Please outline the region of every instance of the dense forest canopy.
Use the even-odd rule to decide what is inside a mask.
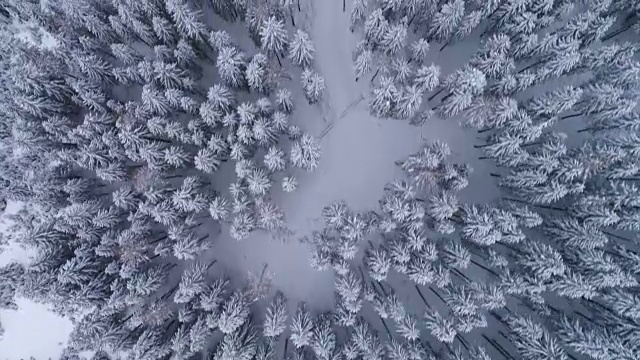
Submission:
[[[266,360],[271,359],[420,360],[424,359],[629,360],[640,359],[640,114],[637,109],[640,92],[640,2],[629,0],[335,0],[149,0],[0,0],[1,35],[0,50],[0,198],[18,206],[0,242],[32,249],[36,255],[28,264],[15,262],[0,268],[0,308],[16,309],[16,296],[45,304],[75,324],[62,358]],[[295,239],[274,193],[295,197],[301,173],[315,171],[322,163],[319,136],[307,131],[297,115],[300,106],[326,108],[327,84],[315,65],[317,52],[303,15],[315,6],[338,6],[351,25],[342,32],[359,40],[352,51],[352,81],[367,83],[366,105],[371,116],[427,129],[435,121],[458,121],[470,134],[479,161],[491,163],[493,181],[501,196],[488,203],[471,203],[462,195],[475,169],[453,157],[457,145],[432,140],[396,163],[401,175],[383,189],[378,207],[365,211],[352,209],[345,201],[330,202],[322,211],[323,228],[302,239]],[[267,271],[245,279],[229,279],[214,245],[220,235],[243,241],[256,231],[276,241],[300,241],[310,249],[312,268],[333,273],[335,301],[331,312],[289,301],[284,293],[270,287]],[[450,72],[439,55],[455,47],[465,48],[470,55],[463,66]]]

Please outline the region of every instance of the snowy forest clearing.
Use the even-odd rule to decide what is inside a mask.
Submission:
[[[307,14],[312,14],[312,36],[316,49],[316,67],[325,78],[326,90],[325,106],[304,107],[302,98],[296,117],[301,125],[320,138],[323,154],[318,167],[314,172],[300,177],[300,186],[294,195],[278,193],[274,198],[284,208],[288,226],[294,235],[285,245],[269,239],[267,234],[254,234],[241,243],[223,235],[215,250],[225,254],[221,260],[227,268],[237,270],[240,274],[248,271],[257,272],[264,263],[274,274],[274,288],[284,292],[292,301],[306,300],[316,310],[329,310],[333,303],[333,279],[327,272],[319,273],[309,267],[309,248],[296,242],[322,227],[321,210],[329,203],[343,199],[353,209],[362,211],[375,208],[386,184],[399,177],[401,173],[395,162],[406,157],[426,142],[436,140],[451,144],[454,161],[470,163],[473,169],[468,186],[461,196],[467,201],[481,203],[489,202],[498,197],[499,191],[487,168],[491,164],[477,160],[481,153],[472,146],[478,142],[472,129],[464,129],[456,119],[435,119],[421,127],[412,126],[408,122],[375,118],[369,112],[366,101],[360,100],[369,93],[369,78],[356,81],[352,69],[352,53],[357,41],[353,34],[344,32],[349,28],[349,5],[345,14],[339,1],[320,1],[310,2],[302,0],[301,5]],[[464,63],[466,58],[460,59],[460,54],[443,53],[451,57],[438,59],[440,63],[449,64],[451,71]]]

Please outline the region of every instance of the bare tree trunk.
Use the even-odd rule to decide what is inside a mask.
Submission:
[[[409,27],[415,19],[416,18],[418,13],[416,12],[409,21],[407,25],[407,27]]]
[[[428,101],[431,101],[437,96],[445,90],[444,86],[443,88],[442,88],[435,93],[430,97],[429,96]]]
[[[635,240],[631,239],[618,235],[614,234],[609,231],[605,230],[602,230],[604,233],[608,235],[618,239],[621,240],[634,243],[636,242]]]
[[[168,238],[168,236],[163,236],[165,237],[162,237],[158,239],[154,240],[151,242],[149,243],[151,244],[155,244],[159,242]]]
[[[463,280],[467,280],[465,281],[471,282],[471,279],[458,270],[459,269],[452,268],[451,271],[456,275]]]
[[[177,289],[179,285],[177,284],[167,292],[160,297],[160,299],[164,300],[170,297]]]
[[[465,340],[459,333],[455,335],[455,337],[463,346],[467,351],[468,353],[469,349],[468,344],[466,340]]]
[[[373,83],[378,74],[380,70],[380,68],[378,68],[375,73],[371,80],[371,83]]]
[[[134,33],[133,34],[134,38],[135,38],[141,42],[145,44],[150,48],[153,49],[153,45],[149,44],[146,40],[143,39],[138,35]]]
[[[213,260],[207,267],[207,271],[215,264],[217,263],[217,260]]]
[[[543,60],[539,60],[534,63],[518,71],[518,74],[522,73],[527,70],[543,63],[545,62]]]
[[[287,359],[287,354],[289,339],[289,337],[287,337],[285,341],[283,353],[284,357],[282,358]]]
[[[380,289],[380,290],[384,296],[384,297],[388,297],[389,295],[384,288],[384,287],[381,283],[377,281],[373,281],[372,283],[375,289],[375,285],[377,284]]]
[[[577,114],[572,114],[563,116],[559,119],[562,120],[567,119],[580,116],[584,114],[582,113],[575,113]]]
[[[343,0],[343,12],[346,12],[346,0]]]
[[[392,341],[393,337],[389,329],[389,328],[384,319],[379,316],[384,327],[389,338],[390,341],[391,339]]]
[[[431,309],[431,307],[426,300],[425,296],[423,294],[420,289],[418,285],[417,284],[415,285],[414,286],[423,302],[427,307],[427,308]]]
[[[453,37],[450,37],[448,41],[441,47],[439,51],[441,52],[453,42]]]
[[[582,132],[591,131],[595,131],[604,130],[604,128],[588,127],[586,128],[580,129],[577,131],[578,133]]]
[[[493,144],[487,143],[486,144],[478,145],[473,145],[473,147],[477,149],[487,147]]]
[[[176,320],[172,320],[165,328],[165,332],[167,332],[171,326],[172,327],[175,323],[176,325]]]
[[[631,23],[613,32],[602,37],[601,40],[602,42],[610,40],[625,32],[630,29],[633,25],[633,23]]]
[[[484,334],[482,334],[482,337],[507,359],[511,360],[515,360],[504,348],[495,342],[495,340],[489,338]]]
[[[455,93],[453,91],[449,93],[442,98],[441,103],[441,104],[449,98]]]
[[[499,277],[498,273],[497,273],[491,269],[483,265],[472,259],[471,258],[470,262],[475,265],[479,267],[493,275],[497,277]]]
[[[444,304],[448,304],[447,303],[443,297],[436,291],[430,286],[429,285],[429,290],[435,294]]]
[[[201,237],[197,240],[199,241],[203,241],[207,239],[207,237],[208,239],[210,235],[205,235]]]
[[[486,128],[478,130],[478,133],[482,133],[493,130],[496,127],[489,127],[491,128]]]

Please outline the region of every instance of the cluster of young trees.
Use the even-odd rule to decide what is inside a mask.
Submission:
[[[33,249],[36,256],[30,264],[13,264],[0,268],[0,308],[14,308],[16,294],[48,305],[76,322],[65,357],[74,358],[79,351],[97,351],[96,360],[112,356],[135,359],[198,358],[209,352],[219,359],[251,358],[262,350],[261,360],[271,358],[268,339],[274,335],[259,335],[251,305],[261,298],[248,289],[230,287],[228,279],[215,277],[210,249],[224,222],[229,225],[231,236],[240,241],[257,229],[277,234],[285,230],[283,211],[269,199],[274,184],[289,193],[298,187],[294,167],[313,172],[320,158],[320,144],[294,122],[294,94],[303,91],[310,104],[321,100],[325,80],[313,70],[314,47],[308,34],[287,21],[294,21],[294,4],[278,1],[102,0],[26,1],[10,0],[0,4],[0,16],[6,16],[2,30],[0,90],[0,198],[21,203],[21,210],[9,218],[8,242]],[[242,35],[253,40],[253,45],[240,47],[243,39],[226,31],[235,20],[249,29]],[[29,23],[34,34],[16,33],[15,23]],[[291,81],[290,74],[299,74],[301,82]],[[218,330],[225,336],[216,344]],[[48,40],[36,35],[48,33]]]
[[[164,225],[171,225],[172,219],[191,214],[198,216],[209,208],[215,220],[225,220],[229,212],[239,235],[273,220],[260,218],[270,212],[259,210],[267,203],[274,176],[292,166],[312,171],[317,165],[321,151],[316,141],[290,121],[293,110],[292,92],[283,86],[291,65],[302,67],[302,87],[308,90],[309,103],[317,101],[322,92],[322,78],[312,70],[313,46],[308,35],[300,29],[291,38],[284,22],[284,9],[276,5],[267,6],[268,13],[254,14],[257,52],[249,57],[225,30],[210,27],[205,20],[211,9],[199,9],[189,2],[169,1],[147,1],[143,5],[115,1],[110,5],[86,3],[83,12],[64,2],[43,10],[41,26],[47,26],[57,44],[51,49],[35,46],[13,39],[4,60],[8,69],[5,81],[10,90],[5,93],[8,111],[5,127],[7,147],[22,151],[19,159],[13,154],[5,155],[4,187],[7,198],[21,200],[34,198],[43,206],[66,206],[64,192],[78,192],[65,183],[79,176],[113,191],[122,185],[126,212],[144,203],[143,209]],[[211,186],[210,182],[229,159],[235,164],[236,180],[230,187],[231,198]],[[223,16],[248,12],[246,8],[230,4],[213,7]],[[37,179],[23,179],[28,170],[20,161],[28,162],[31,169],[41,159],[44,168]],[[281,183],[286,192],[295,189],[297,182],[293,174],[288,171]],[[55,15],[70,20],[64,24],[54,23]],[[70,202],[77,203],[87,199],[74,197]],[[281,147],[289,143],[289,151]]]
[[[456,0],[435,2],[428,0],[388,1],[383,0],[354,0],[351,12],[351,29],[362,34],[363,39],[356,48],[353,55],[356,80],[373,71],[370,112],[377,117],[409,119],[418,125],[438,114],[442,118],[452,117],[490,98],[495,101],[513,97],[518,93],[547,81],[573,75],[594,73],[602,65],[612,65],[606,61],[615,58],[617,51],[610,48],[619,37],[637,29],[637,5],[630,1],[590,1],[579,6],[572,1],[472,1]],[[437,52],[479,34],[481,45],[465,66],[450,74],[442,74],[440,65],[429,60]],[[436,44],[441,45],[437,50],[430,47]],[[622,47],[635,46],[621,42]]]
[[[474,146],[481,152],[480,160],[495,161],[498,170],[491,174],[505,193],[496,205],[467,205],[453,193],[465,187],[468,167],[446,164],[446,171],[437,170],[447,153],[442,145],[431,145],[400,163],[408,178],[389,185],[375,215],[354,213],[343,204],[333,204],[326,209],[327,230],[316,237],[315,267],[355,274],[357,243],[364,244],[364,239],[351,240],[350,219],[361,217],[367,225],[361,233],[376,232],[365,254],[360,282],[381,292],[387,303],[370,296],[371,302],[388,330],[390,350],[400,341],[409,347],[413,340],[404,336],[406,328],[394,291],[401,286],[386,276],[392,271],[405,275],[412,281],[427,310],[420,324],[429,333],[434,355],[454,358],[561,359],[638,359],[638,284],[638,177],[638,76],[637,4],[626,0],[577,2],[567,1],[374,1],[354,0],[351,12],[352,29],[364,37],[353,54],[356,81],[372,72],[369,108],[374,117],[408,119],[414,124],[423,124],[432,117],[461,118],[464,124],[475,129],[485,142]],[[445,75],[438,64],[427,60],[462,39],[479,36],[481,46],[461,68]],[[454,186],[438,174],[451,174]],[[435,343],[444,342],[447,348],[439,352]],[[488,352],[477,350],[475,344],[482,345]]]
[[[336,322],[357,334],[361,325],[360,313],[370,307],[380,317],[378,326],[386,332],[384,336],[370,336],[367,347],[359,348],[352,337],[345,345],[343,352],[368,358],[371,349],[381,358],[423,359],[428,358],[477,359],[505,358],[510,359],[629,359],[638,357],[637,338],[637,255],[631,246],[622,246],[614,233],[596,232],[594,215],[587,221],[574,216],[551,216],[547,209],[512,198],[507,198],[495,205],[478,205],[466,203],[455,194],[467,186],[469,166],[446,162],[450,151],[446,145],[436,142],[425,146],[417,153],[398,163],[407,176],[386,186],[378,210],[363,213],[350,210],[344,202],[331,203],[323,211],[326,228],[317,233],[310,243],[314,246],[312,265],[319,270],[332,270],[336,277]],[[422,309],[406,299],[413,297],[424,305]]]

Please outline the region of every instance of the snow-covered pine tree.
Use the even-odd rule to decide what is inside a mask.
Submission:
[[[431,333],[435,338],[442,342],[447,343],[452,343],[457,333],[453,321],[442,317],[438,312],[434,311],[433,313],[426,313],[424,321],[426,327]]]
[[[322,97],[325,90],[325,83],[324,78],[317,73],[312,70],[308,68],[303,71],[301,75],[302,85],[305,96],[310,105],[318,102]]]
[[[304,169],[308,171],[312,171],[318,166],[321,150],[319,145],[315,139],[308,134],[304,134],[301,139],[293,143],[290,153],[290,160],[293,165]]]
[[[486,42],[480,50],[469,62],[470,65],[481,71],[490,79],[495,79],[500,78],[503,74],[511,72],[515,66],[510,58],[509,54],[511,46],[511,42],[508,36],[503,34],[496,34],[488,38]]]
[[[375,249],[368,249],[365,256],[364,260],[370,275],[375,281],[381,282],[385,280],[392,265],[390,256],[388,255],[388,251],[383,247]]]
[[[541,325],[526,317],[507,317],[505,320],[509,325],[511,332],[511,339],[518,350],[519,354],[525,359],[532,359],[537,357],[536,353],[544,353],[544,359],[563,358],[567,357],[566,351],[557,338]]]
[[[312,334],[310,346],[316,356],[320,359],[330,359],[334,357],[334,352],[336,349],[336,335],[332,328],[332,323],[330,314],[325,313],[318,316],[314,322],[314,326],[312,330]]]
[[[226,334],[230,334],[233,333],[241,327],[248,319],[250,311],[249,310],[249,303],[243,291],[239,289],[233,292],[229,298],[224,303],[219,318],[218,326],[221,331]]]
[[[166,7],[168,11],[175,23],[176,28],[181,35],[187,38],[198,41],[203,41],[207,28],[201,19],[203,15],[201,11],[192,9],[189,2],[182,0],[168,0],[166,3]]]
[[[389,25],[388,20],[384,17],[382,9],[378,8],[369,14],[364,22],[364,38],[371,47],[374,47],[379,45],[383,38]]]
[[[460,26],[453,33],[449,38],[449,39],[440,49],[440,51],[444,50],[447,46],[450,46],[453,42],[461,40],[470,35],[481,23],[484,19],[484,15],[482,10],[473,10],[466,14],[461,20]]]
[[[272,86],[268,78],[268,59],[263,53],[257,53],[252,58],[246,68],[245,76],[250,89],[259,92],[266,94],[270,92]]]
[[[368,6],[369,5],[367,0],[354,0],[353,3],[350,14],[350,31],[353,32],[355,31],[355,28],[363,25],[366,19],[367,14]]]
[[[271,16],[262,22],[259,29],[261,49],[268,54],[276,57],[280,65],[282,66],[281,58],[288,46],[287,38],[288,38],[284,23],[274,16]]]
[[[472,103],[473,99],[481,94],[484,90],[487,82],[486,77],[481,71],[472,66],[465,66],[464,68],[457,71],[446,79],[444,84],[449,93],[445,95],[440,104],[432,110],[438,110],[444,117],[451,117],[468,108]]]
[[[202,263],[196,262],[185,270],[180,281],[178,289],[174,297],[174,301],[177,303],[185,303],[190,301],[205,290],[205,279],[208,266]]]
[[[395,84],[394,79],[388,76],[382,76],[379,81],[379,84],[375,85],[372,91],[372,97],[369,104],[371,113],[377,117],[391,117],[396,111],[397,104],[400,100],[400,93]]]
[[[401,52],[404,48],[407,36],[407,25],[401,22],[401,23],[391,25],[386,28],[380,42],[381,49],[390,56],[395,56]]]
[[[211,4],[215,13],[222,17],[224,19],[231,22],[236,20],[239,16],[243,15],[237,10],[239,10],[235,2],[231,0],[212,0]]]
[[[432,39],[436,41],[445,41],[453,32],[456,29],[463,18],[465,10],[465,4],[464,0],[452,0],[442,5],[441,9],[432,17],[429,29],[429,39]]]
[[[237,89],[241,89],[245,86],[246,82],[244,74],[246,67],[245,55],[243,52],[232,46],[225,46],[220,49],[216,62],[217,69],[221,77],[229,86]]]
[[[290,330],[291,333],[290,338],[295,347],[299,348],[310,345],[311,343],[313,331],[313,320],[311,315],[307,308],[306,304],[303,302],[298,304],[296,311],[292,319]]]
[[[291,176],[288,176],[283,178],[281,186],[283,191],[288,192],[295,192],[298,186],[298,183],[296,178]]]
[[[314,58],[315,49],[311,40],[308,34],[301,30],[297,30],[295,34],[291,40],[289,46],[289,59],[296,65],[300,67],[305,68],[310,67]]]
[[[217,348],[215,352],[214,357],[218,359],[229,359],[233,358],[246,359],[251,359],[256,356],[257,348],[257,332],[254,326],[251,322],[247,322],[232,333],[225,335]]]
[[[353,69],[356,76],[356,82],[360,78],[368,73],[372,70],[374,59],[374,54],[372,50],[364,49],[355,57],[353,65]]]
[[[285,331],[287,326],[286,324],[288,315],[287,314],[286,300],[284,296],[281,292],[277,292],[269,306],[268,306],[263,325],[263,332],[266,337],[277,337]]]

